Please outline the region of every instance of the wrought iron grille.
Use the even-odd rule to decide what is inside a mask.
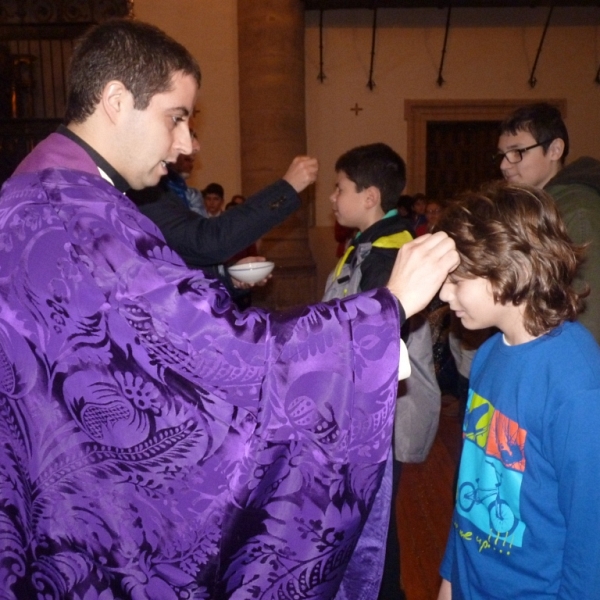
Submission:
[[[0,45],[0,79],[10,85],[2,85],[2,95],[0,101],[0,119],[29,119],[33,118],[50,119],[60,118],[64,114],[67,85],[67,69],[73,46],[73,39],[45,39],[38,38],[12,40]]]
[[[113,17],[132,16],[133,8],[132,0],[0,0],[0,183],[10,176],[16,166],[35,144],[57,128],[65,111],[68,66],[75,40],[91,25]]]

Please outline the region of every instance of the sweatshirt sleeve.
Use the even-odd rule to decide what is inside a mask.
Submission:
[[[450,581],[452,581],[452,573],[454,561],[455,543],[455,537],[454,516],[453,518],[444,555],[442,561],[439,572],[443,579]]]
[[[600,482],[597,471],[598,458],[600,454],[600,388],[580,392],[562,403],[556,415],[553,430],[549,436],[551,447],[550,454],[554,462],[558,481],[559,504],[566,526],[566,535],[561,586],[557,598],[561,600],[580,600],[596,598],[600,587],[600,538],[597,533],[600,516]]]

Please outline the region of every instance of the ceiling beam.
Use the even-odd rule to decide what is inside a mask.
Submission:
[[[446,8],[451,5],[455,8],[467,7],[472,8],[537,7],[543,6],[568,7],[600,7],[600,0],[304,0],[306,10],[355,9],[361,8],[365,9],[380,8]]]

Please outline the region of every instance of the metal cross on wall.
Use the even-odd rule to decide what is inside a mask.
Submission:
[[[363,108],[358,106],[358,103],[355,103],[355,106],[350,109],[352,111],[355,113],[355,116],[358,116],[358,113],[363,110]]]

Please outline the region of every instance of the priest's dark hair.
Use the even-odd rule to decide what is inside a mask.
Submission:
[[[113,19],[94,26],[84,34],[76,44],[70,65],[67,104],[64,120],[65,124],[83,122],[92,115],[101,98],[105,86],[111,81],[120,81],[133,95],[134,107],[140,110],[146,109],[154,95],[169,91],[172,85],[172,77],[177,72],[192,76],[200,86],[201,74],[197,62],[185,48],[156,27],[145,23],[128,19]]]

